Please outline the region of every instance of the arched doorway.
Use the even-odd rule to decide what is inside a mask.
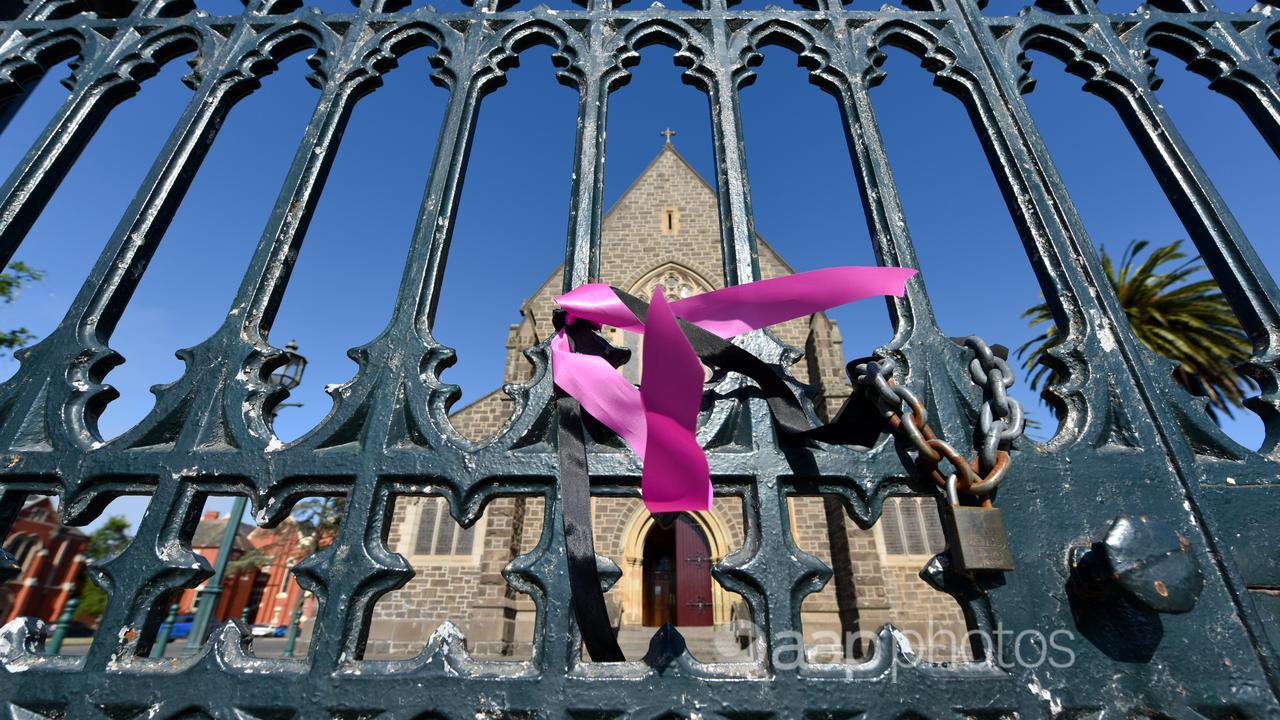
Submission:
[[[669,623],[678,626],[710,626],[713,620],[712,605],[711,559],[708,541],[696,524],[686,515],[680,514],[673,522],[652,524],[645,538],[643,560],[643,625],[653,627]]]

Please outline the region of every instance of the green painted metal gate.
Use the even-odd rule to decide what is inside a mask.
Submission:
[[[0,93],[16,103],[23,87],[58,62],[80,56],[66,103],[0,191],[0,250],[7,262],[102,120],[163,63],[195,50],[192,98],[59,328],[21,355],[21,370],[0,388],[0,525],[7,529],[28,493],[60,494],[69,521],[83,525],[120,493],[151,496],[135,542],[96,570],[111,600],[86,657],[42,655],[35,622],[9,624],[0,638],[0,702],[13,718],[420,718],[502,717],[647,718],[1058,717],[1277,717],[1280,713],[1280,414],[1280,292],[1153,94],[1149,50],[1170,51],[1238,103],[1280,153],[1280,10],[1262,3],[1248,13],[1223,13],[1208,0],[1157,0],[1130,14],[1104,14],[1089,0],[1047,0],[1017,17],[987,17],[976,0],[911,0],[906,7],[845,8],[837,0],[799,0],[796,8],[739,12],[719,0],[697,7],[616,8],[602,0],[568,12],[497,1],[454,15],[374,0],[339,15],[298,9],[292,0],[252,0],[240,17],[212,17],[179,0],[32,0],[16,19],[0,25]],[[538,348],[534,380],[515,391],[517,413],[503,434],[481,446],[458,437],[446,420],[451,391],[437,376],[453,355],[430,336],[464,169],[481,101],[528,46],[551,45],[561,81],[581,92],[564,286],[593,279],[598,268],[606,107],[641,47],[672,46],[688,80],[710,96],[726,280],[745,283],[758,275],[737,97],[764,45],[785,45],[839,102],[876,252],[883,265],[917,265],[868,95],[886,44],[911,51],[968,108],[1063,339],[1049,358],[1062,379],[1051,392],[1065,419],[1051,443],[1014,445],[1015,470],[998,497],[1018,567],[1015,573],[964,575],[935,562],[925,574],[960,601],[973,628],[988,633],[977,662],[951,665],[899,662],[908,650],[889,629],[863,665],[779,664],[771,653],[777,637],[800,628],[800,602],[827,579],[830,570],[792,544],[787,507],[791,495],[835,494],[863,525],[874,521],[887,494],[916,489],[889,434],[869,448],[779,444],[763,400],[737,375],[724,380],[703,419],[716,487],[744,503],[748,542],[713,570],[719,581],[745,598],[762,630],[753,662],[704,666],[679,653],[645,662],[593,663],[582,657],[568,597],[546,353]],[[275,443],[266,418],[283,393],[264,379],[285,357],[266,339],[302,238],[353,108],[406,51],[432,46],[433,80],[451,93],[393,317],[379,337],[357,350],[360,368],[322,424],[294,444]],[[1070,199],[1021,98],[1032,48],[1060,58],[1121,115],[1255,345],[1247,370],[1263,389],[1252,405],[1268,425],[1262,453],[1242,448],[1223,435],[1131,332]],[[108,346],[111,334],[227,112],[287,55],[307,51],[321,94],[264,233],[221,330],[186,353],[187,369],[137,427],[104,444],[94,422],[113,392],[103,379],[120,358]],[[361,660],[374,600],[405,583],[413,570],[384,544],[390,497],[429,489],[445,494],[457,519],[474,523],[489,498],[510,494],[546,497],[543,540],[506,570],[512,585],[531,594],[538,608],[533,658],[519,664],[470,660],[455,635],[438,634],[419,658],[393,663]],[[207,493],[245,493],[262,519],[278,523],[300,496],[344,495],[347,513],[335,542],[295,571],[320,602],[315,632],[306,658],[258,659],[239,625],[225,624],[192,660],[151,659],[148,654],[172,592],[208,575],[183,541]],[[923,285],[915,282],[893,306],[897,335],[880,353],[895,360],[900,383],[921,389],[936,427],[963,452],[972,453],[982,395],[965,372],[973,353],[940,333]],[[1061,630],[1073,663],[1029,664],[1000,635]],[[592,452],[596,493],[635,495],[638,466],[622,453]],[[1185,543],[1157,559],[1161,537],[1104,537],[1117,516],[1166,524]],[[1133,590],[1147,571],[1194,579],[1189,557],[1205,580]],[[790,351],[759,332],[744,344],[779,365]],[[1134,577],[1091,577],[1103,553],[1113,569],[1132,559]],[[1169,615],[1160,598],[1192,609]]]

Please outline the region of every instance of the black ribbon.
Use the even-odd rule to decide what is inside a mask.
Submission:
[[[578,401],[557,387],[555,392],[558,456],[560,471],[559,490],[565,536],[573,610],[588,652],[595,662],[620,662],[625,660],[609,621],[595,553],[591,511],[590,484],[581,407]],[[557,331],[564,329],[572,351],[604,357],[616,368],[626,363],[630,356],[630,350],[613,347],[595,333],[592,325],[582,320],[566,324],[563,311],[557,311],[553,319]]]
[[[560,492],[573,608],[583,641],[594,662],[617,662],[625,660],[608,618],[595,554],[590,501],[590,485],[581,406],[575,399],[556,387],[558,459],[560,467]],[[677,318],[680,326],[700,360],[708,366],[745,375],[756,383],[763,394],[780,435],[787,440],[871,446],[883,428],[871,402],[857,392],[850,395],[832,422],[814,428],[789,385],[772,367],[747,351],[702,328]],[[552,320],[557,331],[564,329],[572,351],[603,357],[616,368],[626,363],[632,353],[624,348],[615,348],[598,335],[594,324],[580,320],[569,323],[563,310],[557,310]],[[643,324],[647,316],[648,303],[614,287],[615,294]]]

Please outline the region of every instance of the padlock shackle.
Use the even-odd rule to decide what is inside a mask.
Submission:
[[[959,483],[958,475],[952,474],[947,478],[945,486],[946,497],[949,504],[953,507],[961,507],[958,487]],[[990,495],[982,495],[981,500],[980,507],[993,507]]]

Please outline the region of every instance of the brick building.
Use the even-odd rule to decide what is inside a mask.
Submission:
[[[279,626],[289,624],[293,611],[302,603],[303,611],[302,626],[314,615],[314,600],[306,597],[290,571],[296,563],[313,551],[313,532],[304,532],[295,518],[288,518],[275,528],[261,528],[242,523],[235,537],[214,616],[215,621],[240,618],[245,608],[249,610],[249,622]],[[191,541],[192,550],[206,559],[211,566],[215,563],[229,517],[214,511],[205,511]],[[178,602],[180,613],[194,613],[197,594],[202,585],[184,590]]]
[[[62,526],[57,509],[49,496],[31,496],[17,516],[4,547],[16,560],[21,569],[17,577],[0,586],[0,618],[4,624],[17,617],[30,616],[53,622],[60,616],[67,601],[77,595],[85,560],[83,553],[88,543],[88,537],[78,529]]]
[[[288,625],[295,610],[302,608],[301,626],[305,628],[314,616],[316,602],[310,594],[305,592],[293,577],[292,568],[305,557],[315,551],[316,535],[291,517],[275,528],[255,528],[249,535],[249,541],[262,556],[269,558],[270,562],[259,567],[245,604],[250,610],[250,622],[277,626]]]
[[[531,598],[511,588],[500,573],[514,558],[535,548],[542,530],[543,500],[505,497],[492,502],[474,527],[463,529],[453,521],[442,498],[400,497],[395,504],[387,546],[410,560],[416,575],[404,588],[381,599],[374,611],[367,657],[415,654],[442,620],[449,620],[465,633],[472,656],[497,659],[526,657],[530,650],[536,610]],[[923,638],[925,657],[951,660],[962,643],[930,643],[929,636],[941,630],[963,638],[966,627],[957,603],[922,582],[915,573],[944,546],[933,498],[894,498],[887,501],[882,522],[868,531],[857,527],[838,504],[819,497],[794,498],[791,507],[796,544],[832,567],[836,575],[822,591],[808,597],[801,614],[810,657],[834,661],[843,655],[842,631],[872,633],[888,621]],[[655,627],[669,621],[681,628],[695,656],[703,660],[732,659],[750,625],[745,603],[711,578],[710,567],[744,543],[744,519],[740,500],[717,497],[710,512],[686,513],[670,524],[656,523],[637,498],[597,498],[592,501],[597,552],[614,560],[624,575],[605,597],[627,657],[641,656]],[[603,218],[601,278],[646,299],[658,285],[673,299],[724,286],[716,192],[668,142]],[[818,314],[772,327],[779,340],[805,351],[805,358],[791,369],[799,380],[817,385],[819,412],[832,413],[849,393],[839,329],[826,315]],[[520,353],[551,336],[554,298],[560,291],[561,270],[557,268],[521,307],[522,321],[509,330],[505,376],[508,383],[527,382],[533,369]],[[478,439],[496,434],[510,418],[513,401],[500,388],[453,413],[450,420],[462,435]],[[621,371],[634,382],[640,381],[640,336],[607,328],[615,343],[633,348],[633,358]],[[762,238],[759,243],[761,273],[766,279],[794,272]]]

